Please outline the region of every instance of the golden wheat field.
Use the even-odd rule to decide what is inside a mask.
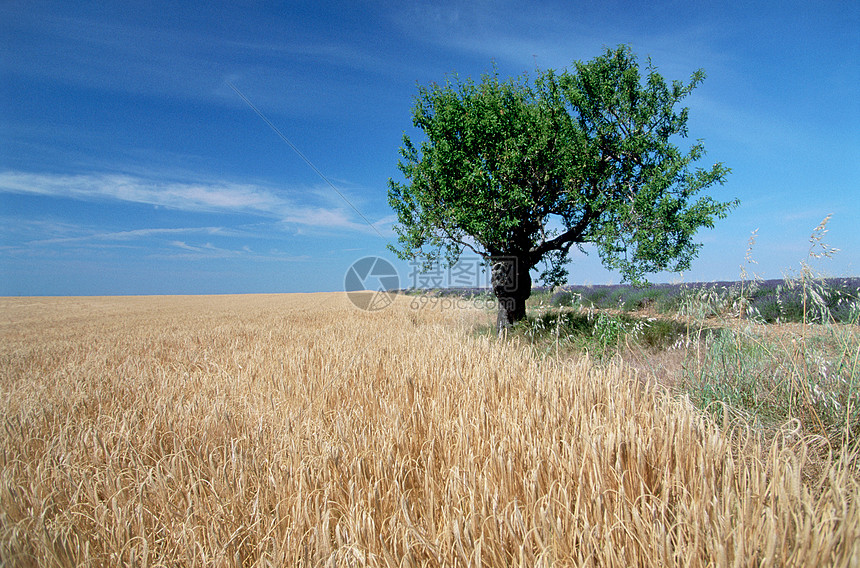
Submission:
[[[22,566],[857,566],[860,561],[860,510],[858,476],[844,455],[807,468],[807,439],[785,435],[764,444],[749,428],[712,423],[686,402],[620,365],[594,366],[588,360],[536,358],[516,341],[500,341],[472,331],[492,316],[477,310],[413,310],[404,297],[380,312],[360,312],[341,294],[230,296],[0,299],[0,565]]]

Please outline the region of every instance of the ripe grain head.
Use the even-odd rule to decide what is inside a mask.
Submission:
[[[53,299],[3,299],[0,399],[0,555],[18,565],[64,566],[89,564],[184,565],[565,565],[844,564],[859,554],[858,486],[838,457],[812,484],[801,478],[803,440],[763,445],[745,430],[723,431],[690,406],[618,365],[595,367],[587,360],[540,359],[515,341],[502,342],[470,333],[469,322],[486,315],[471,311],[411,310],[404,298],[381,312],[358,312],[339,294],[208,297]]]

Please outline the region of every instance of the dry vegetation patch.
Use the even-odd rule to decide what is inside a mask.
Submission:
[[[748,429],[722,429],[686,402],[617,365],[594,367],[588,360],[540,358],[516,341],[502,342],[473,333],[470,326],[489,317],[481,311],[411,310],[405,297],[379,313],[358,312],[339,294],[257,296],[0,300],[0,417],[0,557],[11,565],[269,566],[510,565],[692,566],[707,565],[848,565],[860,558],[860,507],[857,482],[845,456],[834,456],[816,479],[803,479],[805,438],[763,443]]]

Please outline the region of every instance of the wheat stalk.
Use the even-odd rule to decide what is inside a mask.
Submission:
[[[595,368],[590,361],[537,358],[525,344],[475,335],[470,326],[489,317],[480,311],[410,310],[405,300],[374,314],[357,311],[339,294],[177,298],[1,299],[0,369],[0,558],[12,566],[138,565],[143,566],[552,566],[849,565],[860,557],[860,503],[847,449],[809,478],[805,439],[780,438],[765,444],[750,430],[719,428],[687,403],[635,375],[618,362]]]

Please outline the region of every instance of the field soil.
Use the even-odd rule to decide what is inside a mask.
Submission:
[[[492,324],[495,315],[478,309],[411,309],[405,296],[377,313],[357,310],[343,294],[0,299],[0,565],[23,566],[856,566],[860,561],[860,496],[854,455],[833,455],[808,475],[809,439],[781,435],[766,441],[744,425],[718,424],[655,381],[644,380],[622,363],[594,365],[587,357],[541,358],[518,340],[501,341],[474,330]]]

